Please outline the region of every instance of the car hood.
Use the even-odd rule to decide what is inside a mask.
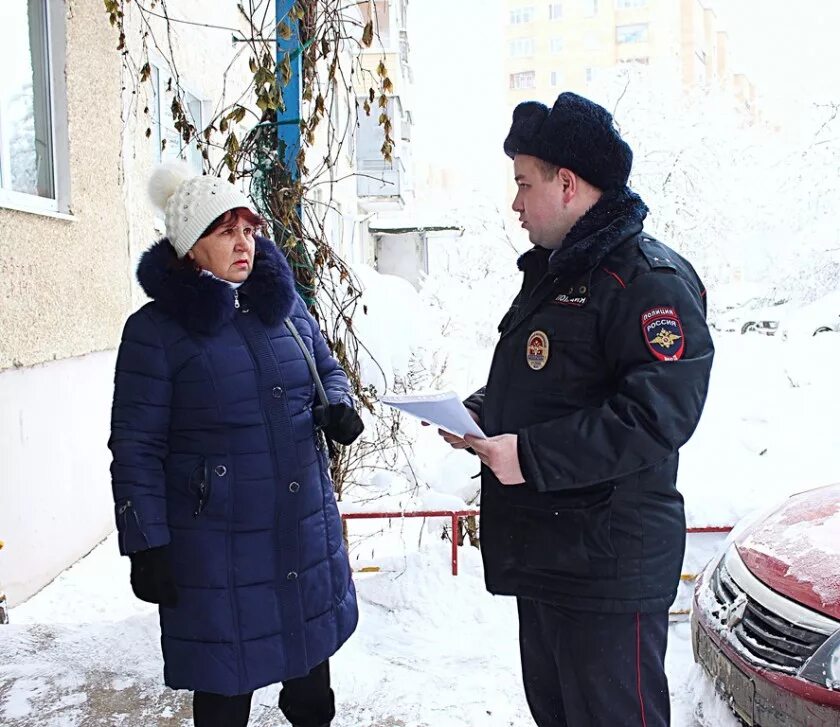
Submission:
[[[772,514],[745,531],[735,542],[739,555],[748,569],[771,589],[823,614],[840,620],[840,484],[794,495]]]

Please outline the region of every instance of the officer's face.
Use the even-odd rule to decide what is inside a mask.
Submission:
[[[517,154],[514,159],[514,175],[518,190],[511,207],[518,215],[523,228],[527,230],[532,243],[548,249],[555,249],[560,247],[564,238],[574,223],[569,207],[570,196],[567,181],[567,170],[561,170],[550,175],[546,174],[545,168],[541,161],[531,155]]]

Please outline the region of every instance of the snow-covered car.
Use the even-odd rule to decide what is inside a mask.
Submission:
[[[797,335],[804,336],[812,336],[824,333],[840,331],[840,291],[834,291],[815,301],[790,312],[784,318],[779,329],[783,337],[790,338]]]
[[[770,514],[742,528],[723,553],[710,562],[695,585],[691,622],[694,657],[711,677],[738,717],[748,725],[767,727],[824,727],[840,725],[840,484],[796,494]]]
[[[741,334],[752,333],[760,333],[766,335],[776,335],[786,314],[787,306],[783,304],[752,310],[748,310],[741,313],[737,325],[737,329]]]

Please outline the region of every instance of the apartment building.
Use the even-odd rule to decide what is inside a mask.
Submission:
[[[747,77],[732,71],[730,39],[720,23],[712,3],[706,0],[505,0],[505,10],[508,99],[510,106],[530,98],[550,99],[564,89],[583,93],[598,73],[624,63],[637,63],[656,67],[659,75],[685,87],[702,87],[716,83],[730,89],[747,110],[755,108],[755,90]]]

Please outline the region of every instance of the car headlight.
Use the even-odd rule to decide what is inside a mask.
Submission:
[[[840,630],[838,630],[824,642],[808,661],[800,673],[801,677],[831,689],[840,689]]]

